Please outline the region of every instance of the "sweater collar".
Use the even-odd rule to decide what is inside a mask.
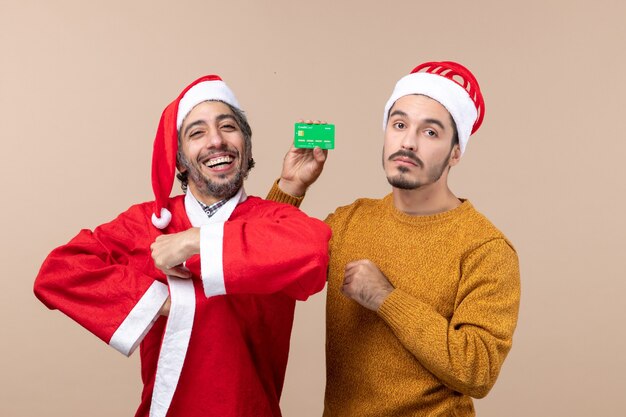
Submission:
[[[391,192],[381,200],[384,210],[389,211],[397,219],[403,222],[413,224],[419,224],[452,219],[457,217],[473,209],[472,204],[466,199],[460,198],[461,204],[453,209],[439,213],[428,215],[409,215],[397,209],[393,203],[393,195]]]

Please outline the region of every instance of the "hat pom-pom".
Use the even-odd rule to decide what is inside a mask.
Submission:
[[[152,214],[152,224],[159,229],[163,229],[168,226],[171,221],[172,217],[172,216],[171,212],[167,209],[166,208],[162,208],[161,210],[160,217],[157,217],[155,213]]]

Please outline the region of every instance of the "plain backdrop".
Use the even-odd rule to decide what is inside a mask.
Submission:
[[[127,359],[58,312],[49,311],[32,296],[33,280],[46,254],[84,229],[110,220],[134,203],[152,199],[150,176],[151,145],[161,112],[186,84],[204,74],[219,73],[235,92],[253,127],[253,150],[257,164],[245,186],[249,194],[265,196],[279,169],[292,137],[293,122],[299,118],[320,118],[336,124],[337,140],[321,179],[310,189],[302,209],[319,218],[359,197],[382,197],[390,191],[380,166],[383,107],[396,81],[422,61],[455,59],[470,68],[480,81],[487,105],[484,126],[471,139],[461,164],[451,172],[451,186],[457,195],[468,199],[508,236],[520,253],[523,291],[520,318],[512,350],[490,395],[476,402],[478,416],[623,416],[626,367],[624,242],[626,237],[624,153],[626,3],[622,1],[342,1],[159,1],[0,0],[0,118],[2,198],[0,263],[2,267],[0,359],[0,415],[15,417],[131,416],[136,409],[141,389],[138,354]],[[323,405],[324,373],[324,296],[323,292],[298,305],[282,405],[285,417],[320,416]]]

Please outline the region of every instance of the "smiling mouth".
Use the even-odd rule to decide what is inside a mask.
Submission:
[[[207,160],[204,164],[205,166],[209,168],[214,168],[229,165],[233,162],[235,158],[233,156],[227,155],[222,155],[224,156],[220,156]]]

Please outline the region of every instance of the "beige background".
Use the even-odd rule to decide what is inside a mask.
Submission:
[[[424,60],[458,60],[472,69],[482,83],[487,109],[484,127],[472,138],[461,165],[452,172],[452,187],[459,196],[467,197],[514,241],[521,257],[523,292],[520,320],[512,351],[491,394],[476,404],[480,416],[623,416],[626,368],[624,323],[625,173],[623,162],[626,151],[624,128],[626,6],[623,1],[361,1],[136,1],[0,0],[0,119],[2,147],[0,169],[4,184],[1,208],[2,330],[0,341],[0,416],[128,416],[134,413],[140,391],[138,355],[127,360],[58,312],[49,312],[32,295],[32,282],[45,255],[79,231],[109,220],[135,202],[151,199],[149,172],[151,145],[162,108],[189,82],[205,73],[218,73],[231,85],[251,119],[256,167],[246,185],[248,193],[264,196],[277,173],[291,137],[292,122],[299,117],[318,117],[337,123],[338,139],[322,178],[311,190],[302,209],[318,218],[360,196],[383,197],[389,190],[380,167],[382,109],[397,79]],[[324,382],[324,295],[299,304],[282,404],[285,416],[320,416]]]

